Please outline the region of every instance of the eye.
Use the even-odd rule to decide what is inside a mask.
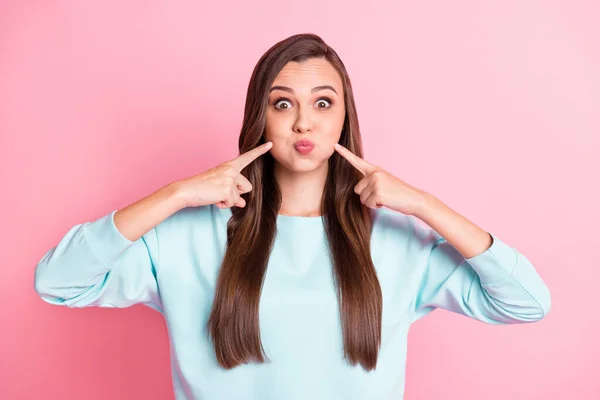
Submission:
[[[328,98],[319,98],[321,99],[317,100],[317,108],[323,108],[327,108],[331,107],[331,100]],[[321,104],[325,104],[325,106],[323,107],[321,105]]]
[[[291,106],[291,101],[287,99],[283,98],[280,98],[275,101],[274,105],[276,109],[281,110],[289,109]],[[278,107],[279,104],[283,104],[286,106],[284,107]]]

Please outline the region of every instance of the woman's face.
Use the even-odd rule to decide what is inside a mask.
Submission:
[[[336,69],[325,59],[310,59],[302,63],[289,62],[280,72],[273,83],[269,96],[266,121],[266,141],[273,141],[273,146],[270,152],[274,159],[291,171],[300,172],[312,171],[325,164],[335,151],[333,145],[339,141],[345,117],[345,107],[342,80]],[[297,142],[303,139],[309,141],[308,146],[300,146]]]

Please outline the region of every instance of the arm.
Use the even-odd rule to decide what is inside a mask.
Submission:
[[[35,269],[34,286],[37,293],[45,301],[51,304],[73,307],[99,306],[106,307],[127,307],[137,303],[142,303],[162,312],[162,307],[155,275],[155,269],[159,253],[156,226],[175,212],[183,207],[183,201],[177,186],[170,184],[119,211],[115,210],[94,221],[79,224],[71,228],[55,247],[49,250],[41,259]]]
[[[517,251],[455,212],[431,195],[408,184],[382,168],[366,161],[337,143],[335,149],[365,176],[354,188],[362,203],[373,209],[380,209],[384,206],[408,216],[412,226],[411,237],[417,245],[419,273],[422,277],[412,304],[411,319],[416,320],[438,307],[466,315],[490,323],[513,323],[537,321],[545,316],[550,308],[550,292],[527,258]],[[426,228],[416,223],[415,216],[430,226]]]
[[[489,233],[450,208],[438,199],[429,193],[423,192],[424,200],[414,214],[418,218],[424,222],[437,232],[466,258],[471,258],[482,253],[492,245],[492,238]]]
[[[420,209],[413,215],[431,227],[430,229],[414,224],[415,234],[422,238],[424,255],[423,276],[414,301],[413,320],[419,319],[436,308],[446,309],[487,323],[498,324],[533,322],[542,319],[549,311],[551,305],[549,290],[529,260],[514,248],[507,245],[494,235],[490,234],[451,209],[430,194],[426,194],[426,199]]]

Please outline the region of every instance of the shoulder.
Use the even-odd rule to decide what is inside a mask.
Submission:
[[[179,210],[160,223],[156,228],[158,245],[162,267],[170,266],[175,267],[185,265],[198,257],[215,257],[215,251],[224,248],[227,237],[227,224],[231,211],[219,208],[214,205],[190,207]]]

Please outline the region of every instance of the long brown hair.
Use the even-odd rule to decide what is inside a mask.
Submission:
[[[282,199],[280,190],[274,175],[274,159],[268,151],[245,168],[242,173],[252,184],[253,190],[242,195],[246,202],[245,208],[233,208],[227,229],[227,247],[218,278],[211,312],[207,326],[213,341],[217,360],[221,366],[228,369],[249,361],[264,362],[267,357],[261,343],[259,327],[259,301],[268,261],[276,231],[276,222]],[[359,362],[367,371],[375,368],[381,340],[382,296],[379,281],[370,255],[370,243],[372,224],[371,210],[362,204],[353,189],[363,175],[335,151],[328,161],[328,173],[321,206],[328,243],[333,262],[333,269],[343,331],[344,357],[354,366]],[[324,58],[336,68],[342,78],[346,112],[340,143],[358,156],[363,157],[362,142],[350,79],[344,65],[336,52],[315,34],[297,34],[275,44],[259,60],[252,74],[248,87],[243,121],[238,146],[241,155],[265,142],[264,137],[269,89],[281,69],[290,61],[300,62],[312,58]]]

